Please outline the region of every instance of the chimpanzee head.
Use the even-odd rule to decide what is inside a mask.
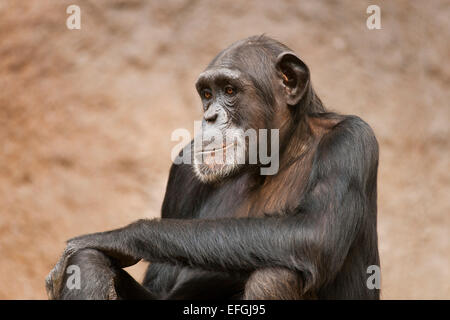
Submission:
[[[310,87],[308,68],[287,46],[265,36],[255,36],[237,42],[218,54],[199,77],[195,85],[203,103],[202,136],[195,139],[194,158],[194,169],[197,176],[204,182],[217,181],[248,166],[260,166],[261,164],[255,147],[264,143],[273,155],[282,144],[296,122],[296,114],[301,113],[302,103]],[[279,129],[280,144],[276,148],[267,141],[261,141],[260,129]],[[271,133],[266,131],[268,137]]]

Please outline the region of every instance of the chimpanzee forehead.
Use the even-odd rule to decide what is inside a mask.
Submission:
[[[206,82],[206,83],[214,81],[216,79],[220,78],[234,80],[238,80],[242,78],[242,74],[238,69],[234,69],[223,67],[214,67],[206,70],[200,74],[196,82],[198,84]]]
[[[220,53],[208,66],[206,70],[199,75],[197,82],[210,81],[219,78],[224,78],[232,80],[238,80],[242,81],[266,78],[273,69],[274,63],[274,59],[265,53],[250,47],[241,45],[241,46],[229,48]]]
[[[228,48],[215,57],[208,66],[208,69],[215,68],[223,68],[245,70],[256,66],[260,68],[263,63],[265,67],[268,67],[275,62],[276,57],[267,52],[262,46],[252,45],[243,45],[235,46]]]

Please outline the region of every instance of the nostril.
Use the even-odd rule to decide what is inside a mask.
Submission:
[[[207,122],[214,122],[217,118],[218,114],[216,113],[212,113],[214,114],[205,114],[205,116],[204,117]]]

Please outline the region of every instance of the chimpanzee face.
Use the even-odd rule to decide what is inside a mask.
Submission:
[[[243,118],[242,109],[250,107],[246,98],[249,94],[250,84],[243,76],[241,70],[216,66],[207,70],[201,74],[196,84],[197,90],[201,98],[204,112],[202,122],[202,134],[201,141],[195,140],[194,166],[197,177],[206,182],[215,181],[234,172],[246,162],[247,154],[244,133],[248,126],[248,119]]]
[[[196,83],[196,87],[201,99],[204,112],[202,122],[202,135],[194,138],[194,169],[197,176],[204,182],[210,182],[217,181],[241,169],[245,166],[258,165],[257,147],[268,141],[262,141],[260,129],[277,129],[287,126],[291,119],[288,105],[298,103],[298,90],[307,83],[298,77],[301,61],[291,53],[271,52],[266,48],[248,43],[232,46],[217,56],[199,77]]]

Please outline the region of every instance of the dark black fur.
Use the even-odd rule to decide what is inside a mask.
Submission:
[[[379,299],[379,290],[369,290],[366,285],[368,265],[379,265],[377,241],[377,182],[378,144],[370,127],[358,117],[328,113],[310,85],[308,68],[296,56],[289,56],[277,64],[277,56],[291,49],[266,37],[253,37],[234,44],[219,54],[209,65],[210,69],[218,66],[237,69],[246,74],[255,90],[251,99],[258,102],[258,107],[238,110],[240,125],[248,128],[259,115],[260,127],[278,128],[280,121],[285,121],[280,136],[280,172],[275,176],[262,176],[253,168],[244,168],[237,174],[211,184],[201,182],[188,164],[175,165],[171,168],[160,220],[140,220],[122,229],[79,237],[69,241],[73,259],[85,255],[83,248],[95,248],[112,259],[115,272],[111,277],[118,297],[176,299],[215,298],[262,298]],[[135,263],[139,258],[151,261],[143,285],[147,291],[136,289],[134,282],[116,268]],[[104,289],[86,288],[89,292],[78,296],[104,298]],[[53,286],[53,298],[72,298],[74,294],[63,288],[56,292]],[[98,266],[94,259],[79,258],[77,263]],[[280,104],[284,94],[283,84],[290,96]],[[104,264],[99,269],[113,269]],[[97,276],[90,273],[89,282]]]

